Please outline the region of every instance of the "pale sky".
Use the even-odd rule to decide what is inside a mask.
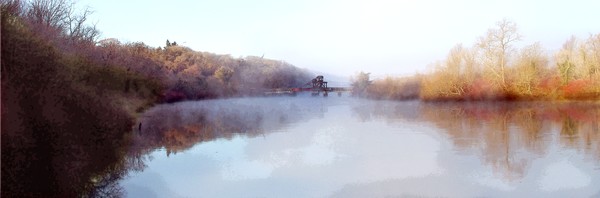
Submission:
[[[101,38],[116,38],[123,42],[142,42],[153,47],[164,46],[167,39],[196,50],[241,57],[251,55],[280,60],[318,72],[343,76],[350,76],[360,71],[371,72],[374,77],[389,75],[407,75],[428,71],[431,63],[445,58],[450,49],[461,42],[464,46],[472,46],[475,41],[497,22],[505,18],[516,22],[524,39],[517,44],[524,45],[539,41],[548,51],[558,50],[571,35],[586,39],[591,34],[600,34],[600,26],[597,21],[600,17],[600,0],[538,0],[534,1],[518,0],[496,0],[492,1],[472,0],[422,0],[418,1],[402,0],[302,0],[295,1],[275,0],[246,1],[242,0],[127,0],[79,0],[77,5],[81,7],[88,6],[95,11],[90,20],[97,23],[97,27],[102,33]]]

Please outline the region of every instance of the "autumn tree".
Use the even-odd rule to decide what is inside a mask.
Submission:
[[[463,55],[465,53],[464,49],[460,43],[454,47],[450,52],[446,60],[445,67],[440,68],[443,76],[441,80],[449,87],[447,87],[441,91],[447,95],[455,95],[462,96],[465,92],[466,79],[463,75],[466,69],[465,62]]]
[[[69,16],[67,16],[71,13],[72,3],[67,0],[33,0],[29,1],[25,15],[32,23],[43,25],[49,27],[53,27],[61,29],[67,28],[68,24],[67,24]]]
[[[61,12],[60,5],[67,6],[72,4],[54,4],[62,2],[40,1],[29,1],[25,4],[18,1],[0,0],[2,58],[1,100],[2,144],[2,185],[1,197],[87,197],[119,195],[118,182],[125,174],[126,169],[122,167],[122,151],[129,142],[122,137],[131,129],[135,108],[142,106],[130,98],[142,99],[133,94],[124,97],[112,82],[122,82],[127,73],[122,69],[102,67],[90,57],[100,53],[92,51],[99,48],[93,47],[91,52],[64,53],[73,44],[69,42],[56,42],[70,39],[64,28],[55,19],[64,20],[57,14],[46,9],[54,9]],[[36,25],[30,16],[41,20]],[[139,83],[148,82],[145,78],[139,77]],[[134,110],[128,111],[126,106],[132,106]],[[99,148],[108,152],[98,152]],[[110,176],[104,177],[110,170]]]
[[[469,87],[477,78],[479,71],[478,72],[479,65],[477,61],[475,51],[464,47],[460,43],[450,50],[445,61],[436,63],[435,66],[435,71],[431,74],[423,78],[423,85],[421,89],[421,98],[428,99],[441,97],[449,99],[452,98],[456,99],[464,96],[468,91]]]
[[[66,35],[73,40],[81,40],[91,42],[95,42],[100,34],[95,25],[90,26],[86,25],[89,15],[93,13],[88,7],[82,13],[75,13],[75,2],[68,0],[31,0],[26,3],[24,14],[26,19],[33,24],[36,31],[48,33],[48,32],[61,33]]]
[[[600,96],[600,43],[600,36],[596,35],[592,35],[586,40],[579,40],[573,36],[569,40],[564,43],[562,48],[556,55],[556,68],[561,80],[561,83],[566,97],[579,97],[584,98],[589,97]]]
[[[509,56],[513,49],[513,44],[521,39],[521,35],[517,32],[517,26],[514,22],[504,19],[496,23],[496,28],[489,29],[485,35],[479,38],[478,45],[483,52],[484,56],[484,64],[495,78],[499,80],[502,86],[506,88],[506,71],[507,63],[510,57]]]
[[[586,42],[584,46],[584,52],[585,50],[584,58],[585,70],[584,74],[591,82],[592,88],[597,95],[600,96],[600,32],[599,34],[591,35]]]
[[[556,56],[557,68],[562,81],[562,84],[565,85],[575,78],[575,70],[577,58],[576,51],[577,44],[577,40],[574,36],[564,43],[562,48]]]
[[[230,68],[221,66],[220,68],[216,70],[215,75],[215,77],[225,84],[229,83],[230,80],[233,75],[234,71],[231,69]]]
[[[514,88],[518,93],[530,95],[534,93],[536,86],[540,83],[542,75],[544,74],[546,67],[548,63],[548,58],[542,49],[541,45],[537,43],[522,48],[516,62],[515,67],[512,73],[515,75],[514,84]]]
[[[69,9],[69,13],[66,19],[66,23],[69,27],[64,29],[66,29],[68,34],[72,40],[81,40],[91,42],[95,42],[100,34],[99,30],[96,28],[96,24],[86,25],[89,15],[93,13],[88,7],[83,12],[79,14],[75,14],[72,4]]]
[[[579,48],[580,53],[580,57],[582,60],[582,75],[587,78],[592,79],[595,77],[600,77],[600,33],[595,35],[591,35]],[[595,78],[597,80],[599,78]]]

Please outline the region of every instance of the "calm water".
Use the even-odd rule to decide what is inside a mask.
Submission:
[[[600,103],[433,103],[377,101],[338,96],[322,97],[299,96],[264,98],[235,99],[180,103],[158,106],[147,111],[141,119],[141,131],[136,127],[128,159],[133,168],[125,179],[119,182],[128,197],[399,197],[411,196],[424,197],[472,197],[476,196],[495,197],[600,197]]]

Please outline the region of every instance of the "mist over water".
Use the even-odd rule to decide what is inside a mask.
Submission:
[[[331,197],[438,196],[461,197],[486,196],[586,197],[598,195],[600,187],[600,103],[570,103],[520,102],[516,103],[438,103],[377,101],[330,94],[329,97],[301,95],[294,97],[246,98],[199,101],[160,105],[148,110],[140,119],[141,127],[134,129],[133,144],[129,152],[132,160],[141,163],[140,169],[131,172],[128,178],[120,182],[129,197],[151,196],[162,197]]]

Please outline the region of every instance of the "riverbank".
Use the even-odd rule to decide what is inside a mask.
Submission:
[[[470,84],[463,84],[458,88],[450,88],[445,85],[439,85],[435,82],[431,82],[436,79],[435,74],[427,74],[410,77],[388,77],[381,79],[370,81],[369,85],[361,89],[355,88],[353,94],[359,96],[379,100],[417,100],[433,102],[458,101],[560,101],[600,101],[600,80],[578,80],[566,85],[555,84],[550,86],[545,83],[536,86],[535,90],[530,92],[521,92],[516,88],[514,84],[510,84],[505,87],[496,85],[484,79],[479,79]]]
[[[594,34],[586,38],[580,38],[572,37],[566,41],[558,52],[551,54],[539,43],[535,43],[527,45],[517,44],[521,36],[515,23],[505,19],[499,22],[485,34],[477,39],[473,47],[467,47],[459,44],[452,48],[445,59],[433,63],[429,72],[411,77],[390,77],[370,81],[368,73],[359,73],[355,78],[353,85],[356,95],[379,99],[418,99],[426,101],[504,101],[557,100],[600,100],[600,46],[600,34]]]
[[[85,22],[88,9],[79,14],[71,1],[25,1],[13,0],[0,2],[1,24],[1,81],[2,197],[90,197],[122,193],[117,183],[131,164],[125,158],[131,144],[131,132],[140,113],[156,104],[190,100],[232,97],[260,88],[291,87],[309,80],[311,75],[306,71],[284,62],[256,57],[234,58],[230,56],[195,51],[168,41],[167,46],[154,48],[141,43],[121,43],[115,39],[98,40],[99,31]]]

